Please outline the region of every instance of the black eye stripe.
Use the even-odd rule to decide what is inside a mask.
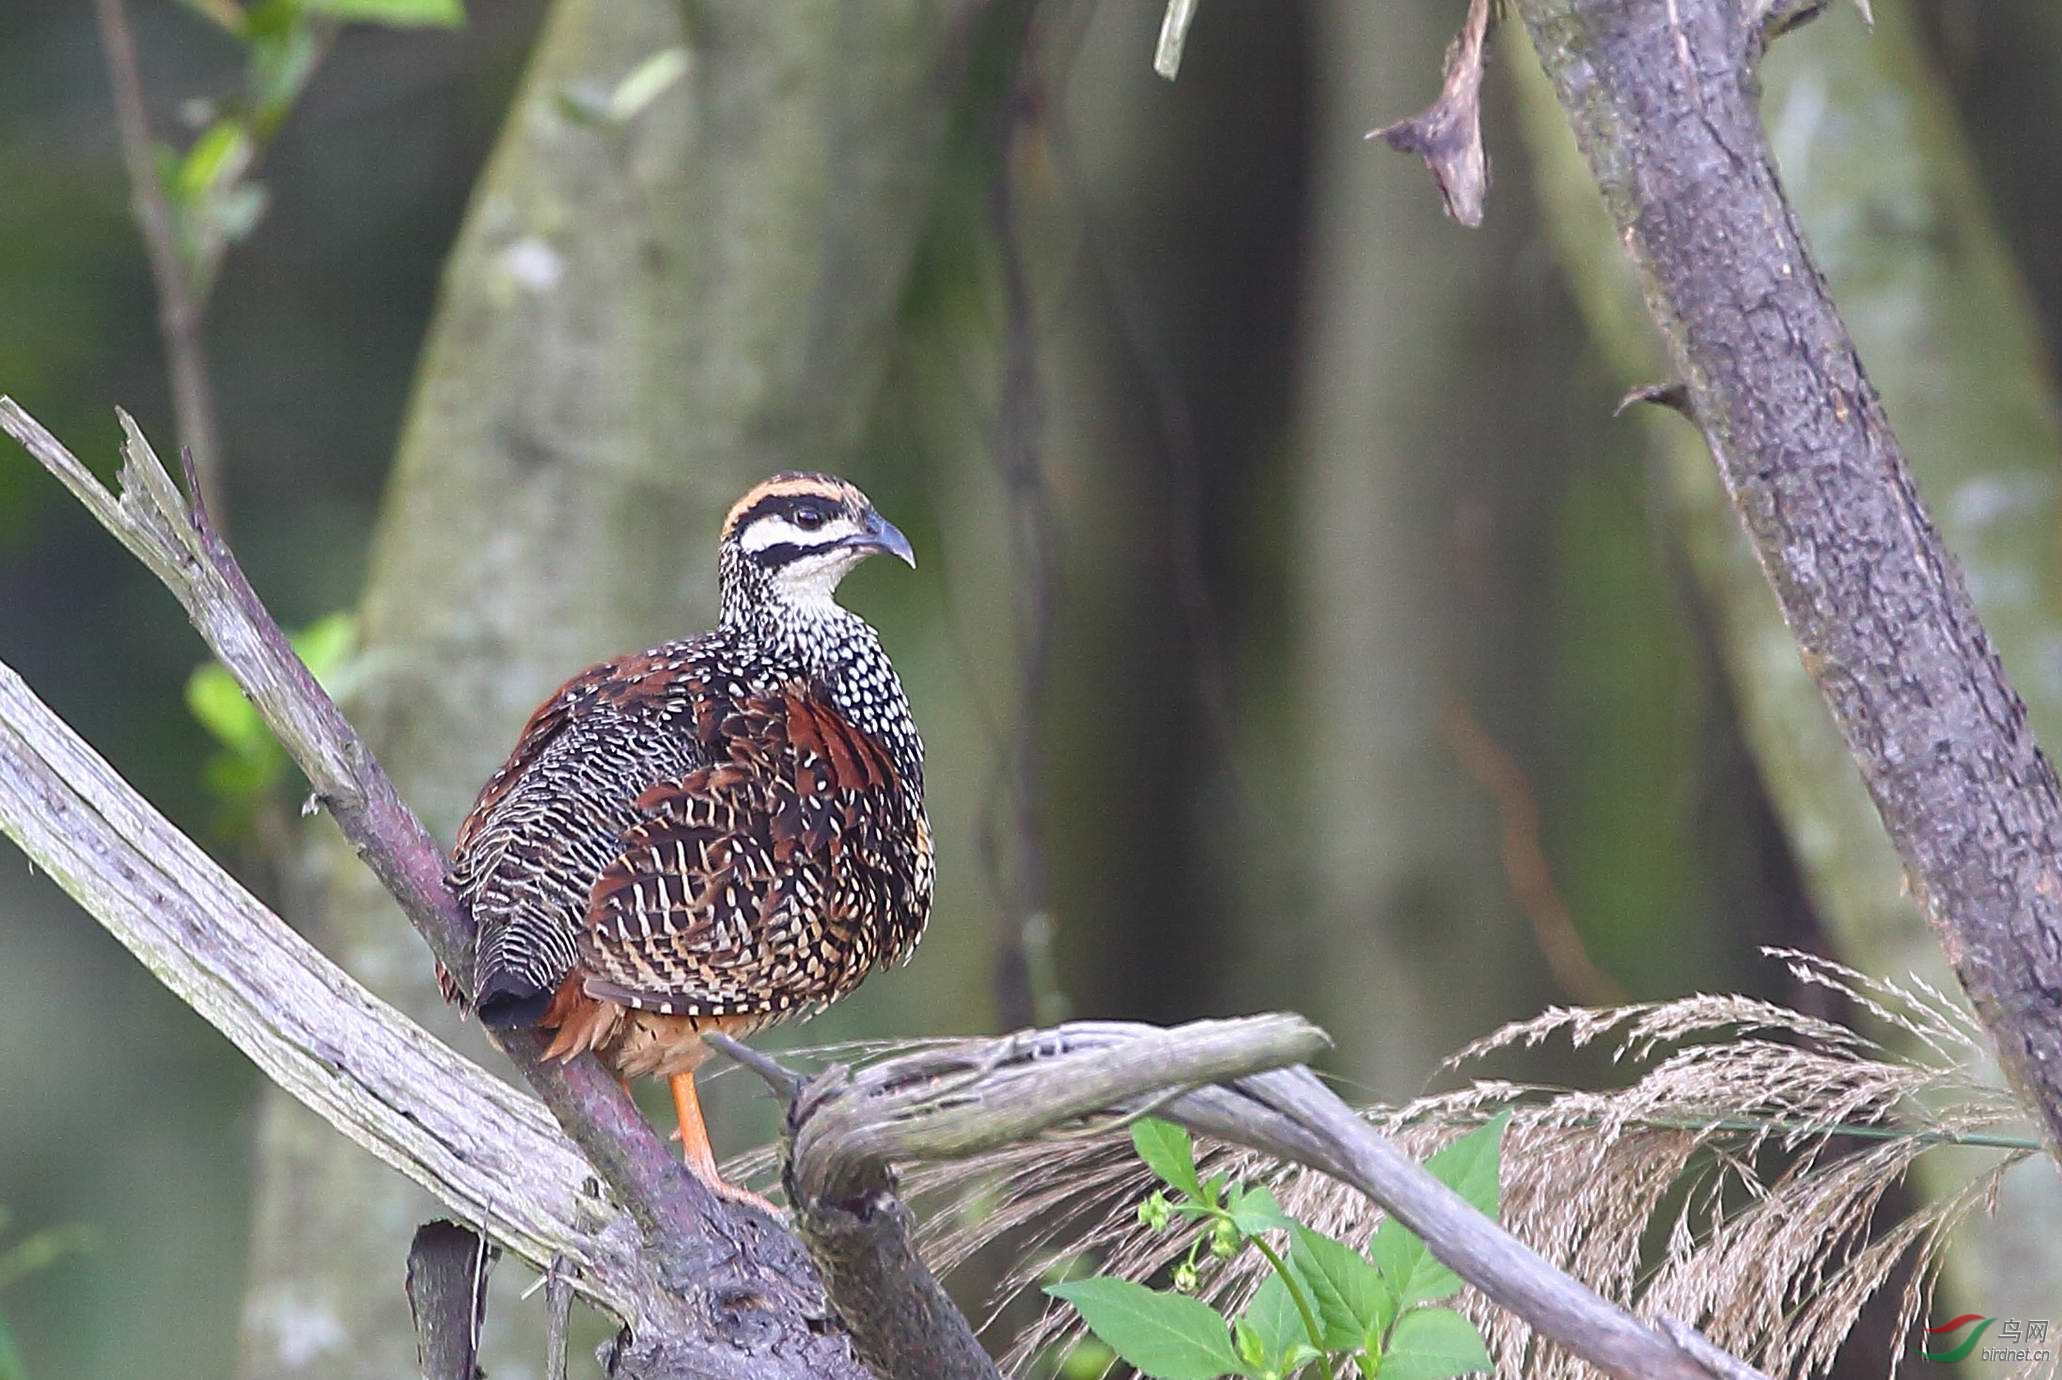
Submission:
[[[776,516],[792,519],[799,508],[813,508],[828,515],[842,513],[842,500],[814,493],[771,494],[752,506],[737,522],[735,531],[741,531],[762,518]]]
[[[822,555],[829,549],[836,549],[825,545],[804,545],[783,542],[774,544],[752,554],[747,558],[766,567],[779,567],[805,556]]]

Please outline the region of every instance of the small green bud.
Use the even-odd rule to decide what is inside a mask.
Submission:
[[[1176,1266],[1173,1277],[1173,1286],[1176,1291],[1183,1294],[1193,1294],[1198,1286],[1199,1280],[1198,1273],[1191,1262],[1184,1261]]]
[[[1239,1231],[1230,1220],[1220,1219],[1214,1224],[1211,1243],[1211,1253],[1219,1259],[1228,1259],[1237,1252],[1241,1239]]]
[[[1158,1232],[1165,1230],[1171,1218],[1170,1204],[1162,1192],[1156,1190],[1139,1204],[1138,1217],[1141,1225],[1152,1231]]]

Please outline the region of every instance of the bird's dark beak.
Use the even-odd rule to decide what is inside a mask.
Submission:
[[[916,558],[912,545],[902,532],[876,512],[868,511],[864,532],[848,539],[846,545],[862,551],[891,554],[899,558],[912,568],[916,566]]]

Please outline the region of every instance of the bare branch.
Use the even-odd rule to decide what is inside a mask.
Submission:
[[[1718,0],[1674,0],[1667,7],[1587,0],[1517,0],[1537,51],[1644,283],[1646,298],[1741,521],[1923,908],[1995,1045],[2006,1073],[2040,1118],[2050,1148],[2062,1147],[2062,922],[2062,790],[1928,510],[1782,188],[1759,114],[1751,68],[1766,41],[1752,8]]]
[[[1679,382],[1671,382],[1639,386],[1626,392],[1613,409],[1613,417],[1621,416],[1638,403],[1668,408],[1693,421],[1695,416],[1687,386]]]
[[[1003,884],[995,959],[995,988],[999,1018],[1006,1027],[1028,1026],[1040,1018],[1041,994],[1033,973],[1051,967],[1042,954],[1033,954],[1050,925],[1046,854],[1042,724],[1054,631],[1058,558],[1057,522],[1042,462],[1044,411],[1039,382],[1034,309],[1015,214],[1014,164],[1025,101],[1012,83],[999,112],[1001,156],[991,185],[990,212],[998,254],[1005,315],[1002,337],[994,458],[1009,504],[1020,609],[1013,721],[997,767],[998,789],[993,793],[1013,827],[1014,855],[1005,862],[991,824],[984,820],[983,846],[999,881],[1013,871],[1014,885]]]
[[[1492,0],[1471,0],[1463,29],[1448,50],[1442,91],[1434,103],[1418,115],[1370,132],[1367,138],[1379,138],[1397,150],[1420,155],[1438,185],[1447,213],[1462,225],[1480,226],[1490,174],[1481,138],[1480,107],[1485,38],[1492,21]]]
[[[784,1178],[800,1229],[861,1355],[883,1376],[952,1380],[1002,1380],[1000,1372],[916,1252],[910,1215],[896,1196],[894,1164],[966,1157],[1035,1136],[1055,1125],[1212,1081],[1312,1058],[1328,1043],[1322,1032],[1296,1016],[1264,1016],[1245,1020],[1200,1022],[1172,1029],[1082,1023],[998,1038],[935,1045],[852,1070],[839,1064],[801,1085],[770,1061],[720,1036],[711,1041],[761,1074],[779,1091],[790,1087],[790,1143]]]
[[[177,229],[157,166],[135,46],[123,0],[94,0],[115,105],[117,125],[131,201],[157,295],[159,334],[165,351],[180,444],[193,452],[207,506],[220,515],[224,510],[220,488],[220,445],[202,327],[204,310],[178,246]]]
[[[1628,999],[1619,984],[1592,960],[1570,909],[1555,880],[1541,838],[1539,805],[1525,771],[1479,720],[1458,692],[1450,689],[1441,697],[1440,732],[1468,775],[1489,792],[1500,822],[1502,862],[1512,897],[1531,925],[1538,945],[1558,986],[1570,999],[1584,1005],[1612,1005]]]

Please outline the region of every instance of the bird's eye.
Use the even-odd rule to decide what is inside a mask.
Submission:
[[[821,528],[827,520],[823,510],[814,506],[805,505],[795,509],[792,515],[792,522],[803,531],[815,531]]]

